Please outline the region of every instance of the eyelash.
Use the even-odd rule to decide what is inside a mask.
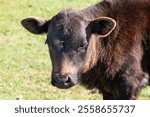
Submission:
[[[76,52],[80,52],[79,51],[86,48],[88,44],[87,43],[83,43],[83,45],[82,43],[80,47],[78,47],[78,50],[77,48]]]

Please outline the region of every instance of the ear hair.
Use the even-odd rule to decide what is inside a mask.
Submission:
[[[106,37],[111,34],[114,29],[116,28],[117,24],[115,20],[109,17],[101,17],[94,19],[90,19],[89,21],[89,19],[85,21],[89,22],[89,24],[94,21],[100,21],[104,20],[113,22],[113,27],[112,28],[107,34],[103,35],[100,35],[98,36],[103,38]]]
[[[41,19],[43,18],[31,17],[27,17],[29,18],[25,18],[21,20],[21,22],[22,26],[30,32],[36,34],[46,33],[48,30],[48,25],[50,21],[51,20]]]

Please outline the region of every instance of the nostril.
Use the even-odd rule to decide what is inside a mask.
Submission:
[[[70,76],[61,75],[59,78],[60,78],[63,83],[69,83],[71,80]]]
[[[70,83],[71,82],[71,78],[69,77],[70,76],[66,77],[66,83]]]
[[[65,76],[61,78],[64,83],[68,83],[70,78]]]

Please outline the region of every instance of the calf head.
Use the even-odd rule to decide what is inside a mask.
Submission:
[[[105,37],[109,35],[115,28],[116,27],[116,23],[113,19],[106,17],[102,17],[92,20],[87,20],[76,11],[72,10],[66,10],[60,12],[51,19],[49,20],[42,19],[36,18],[26,18],[21,21],[23,27],[32,33],[37,34],[47,33],[47,37],[46,42],[48,44],[49,50],[50,55],[52,63],[52,79],[51,81],[52,85],[56,86],[56,87],[65,89],[73,86],[78,82],[78,78],[80,74],[80,72],[79,72],[83,65],[88,47],[89,42],[88,35],[91,34],[95,34],[100,36],[101,37]]]

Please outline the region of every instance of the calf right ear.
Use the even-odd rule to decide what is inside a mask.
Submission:
[[[47,33],[48,32],[48,28],[50,21],[50,20],[41,19],[39,18],[30,17],[28,18],[22,19],[21,22],[22,26],[30,32],[34,34],[38,34]]]

